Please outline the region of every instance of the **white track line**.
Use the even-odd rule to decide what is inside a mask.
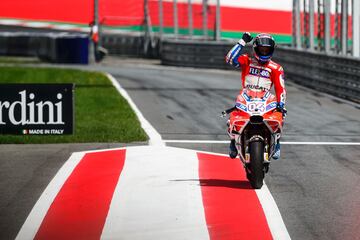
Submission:
[[[267,220],[273,239],[278,240],[289,240],[291,239],[283,220],[280,212],[273,197],[272,196],[267,186],[264,181],[264,184],[261,189],[255,190],[256,193],[261,204]]]
[[[79,152],[77,153],[73,153],[63,166],[58,172],[37,201],[19,232],[16,239],[33,239],[35,236],[51,204],[66,180],[72,172],[73,170],[82,158],[86,152]],[[147,121],[124,89],[120,85],[112,75],[106,74],[109,79],[117,90],[128,102],[136,114],[140,122],[142,127],[145,131],[149,137],[149,145],[160,146],[166,146],[160,135],[151,124]],[[93,152],[101,152],[97,150]]]
[[[36,203],[31,211],[22,227],[19,232],[16,238],[17,240],[28,239],[34,239],[35,236],[47,212],[55,198],[58,193],[65,182],[83,157],[85,153],[73,153],[69,159],[65,163],[58,172],[41,195],[39,199]]]
[[[280,240],[287,240],[291,239],[276,203],[267,186],[264,180],[264,184],[262,188],[258,190],[255,190],[259,200],[261,204],[269,226],[271,232],[273,237],[273,239]],[[195,152],[209,154],[221,156],[228,156],[228,154],[215,153],[206,151],[197,151]],[[166,142],[166,140],[163,141]]]
[[[111,74],[107,73],[106,72],[106,76],[107,76],[118,91],[128,102],[136,114],[140,122],[142,127],[149,137],[149,145],[160,146],[165,146],[165,144],[162,140],[162,137],[150,123],[149,121],[145,119],[145,118],[138,108],[132,100],[126,91],[120,84]]]
[[[102,234],[101,239],[129,239],[134,240],[157,239],[172,239],[176,240],[187,239],[209,239],[209,235],[207,230],[202,199],[201,187],[198,181],[176,181],[183,179],[199,179],[198,160],[196,151],[167,147],[141,146],[143,147],[131,147],[127,148],[125,164],[111,202],[110,208]]]
[[[16,239],[33,239],[37,232],[46,213],[54,199],[66,180],[72,172],[84,155],[86,153],[82,152],[80,153],[74,153],[59,171],[47,187],[33,208],[21,229]],[[276,204],[268,189],[265,184],[262,190],[257,191],[258,197],[262,205],[271,231],[273,235],[274,239],[290,239],[289,235]],[[141,125],[149,137],[149,144],[155,146],[165,146],[165,143],[162,139],[161,136],[149,122],[145,118],[127,93],[116,80],[113,76],[107,74],[108,77],[120,94],[127,100],[139,119]],[[175,140],[169,140],[165,142],[179,142]],[[200,141],[205,143],[214,142],[214,141]],[[216,141],[217,142],[224,143],[229,141]],[[200,142],[198,141],[190,140],[193,142]],[[184,143],[184,140],[179,141]],[[177,160],[176,162],[182,162]],[[203,231],[204,236],[205,231]]]
[[[288,145],[343,145],[356,146],[360,145],[360,142],[281,142],[281,144]],[[163,140],[163,142],[168,143],[200,143],[219,144],[228,144],[229,142],[229,140]]]
[[[347,145],[351,146],[351,145],[355,146],[360,145],[360,142],[281,142],[281,144],[290,145],[342,145],[346,146]]]

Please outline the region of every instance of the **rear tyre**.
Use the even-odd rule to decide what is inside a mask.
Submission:
[[[263,166],[264,158],[264,146],[263,142],[259,141],[253,141],[255,142],[250,142],[249,149],[250,147],[250,162],[248,168],[248,178],[252,187],[255,189],[259,189],[261,188],[263,184],[264,174],[264,164]]]

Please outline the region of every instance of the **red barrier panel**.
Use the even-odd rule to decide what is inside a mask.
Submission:
[[[43,21],[63,22],[81,24],[89,24],[93,18],[93,0],[30,0],[1,0],[0,17],[5,18],[12,18],[32,20]],[[143,16],[143,0],[128,0],[124,1],[112,0],[99,0],[99,8],[100,20],[113,21],[120,21],[128,24],[129,25],[137,25],[141,24]],[[128,20],[135,17],[136,21],[130,22]]]

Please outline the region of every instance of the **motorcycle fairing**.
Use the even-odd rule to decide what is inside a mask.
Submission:
[[[273,95],[268,91],[261,94],[260,95],[257,91],[254,95],[254,92],[245,90],[241,92],[238,96],[236,100],[235,107],[240,110],[246,113],[252,114],[261,115],[265,114],[275,109],[277,105],[277,102],[275,96]],[[264,111],[256,112],[258,113],[251,112],[249,107],[248,107],[250,103],[254,103],[256,102],[265,104],[265,108]]]
[[[238,110],[234,111],[230,114],[230,130],[232,134],[235,134],[237,146],[240,158],[246,164],[249,159],[244,155],[245,149],[241,149],[243,145],[242,138],[245,128],[250,124],[255,124],[250,122],[250,116],[257,116],[262,119],[261,124],[270,132],[269,145],[270,149],[269,153],[273,152],[274,146],[277,140],[277,133],[282,133],[283,118],[282,113],[275,111],[277,104],[276,97],[268,91],[269,92],[255,92],[246,89],[241,91],[236,100],[236,104],[235,105]],[[265,106],[265,109],[261,109],[264,111],[254,111],[254,106],[258,106],[262,108]],[[253,104],[253,111],[250,111],[249,104]],[[267,160],[272,156],[267,156]],[[245,138],[244,141],[248,141]]]
[[[247,108],[246,105],[242,104],[243,103],[236,102],[235,107],[236,105],[236,108],[245,112],[247,112]]]

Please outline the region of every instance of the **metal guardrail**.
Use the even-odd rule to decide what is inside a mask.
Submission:
[[[154,45],[151,44],[151,41],[145,41],[145,36],[142,34],[119,34],[105,33],[101,35],[101,40],[103,47],[107,49],[110,55],[117,55],[131,57],[142,57],[155,58],[159,58],[159,39],[155,39]],[[147,46],[144,46],[146,42]]]
[[[299,84],[325,92],[340,97],[356,102],[360,102],[360,60],[350,57],[331,55],[327,55],[323,53],[318,53],[303,51],[283,47],[276,49],[274,59],[284,67],[287,78]]]
[[[104,47],[108,50],[110,54],[115,55],[119,55],[133,57],[140,57],[143,55],[144,43],[143,37],[134,35],[129,35],[109,34],[104,34],[101,36],[101,40],[103,47]]]
[[[277,47],[273,59],[284,67],[286,78],[299,84],[356,102],[360,102],[360,60],[348,57],[343,57],[332,55],[295,50],[287,47]],[[179,40],[167,40],[162,42],[161,61],[163,65],[207,68],[230,69],[234,69],[225,63],[224,57],[235,43],[221,42],[187,41]],[[252,52],[251,47],[246,47],[245,52]]]
[[[226,64],[224,60],[227,53],[234,44],[227,42],[212,42],[184,40],[163,40],[161,47],[161,63],[164,65],[168,65],[190,67],[209,68],[213,68],[230,69],[231,67]]]

